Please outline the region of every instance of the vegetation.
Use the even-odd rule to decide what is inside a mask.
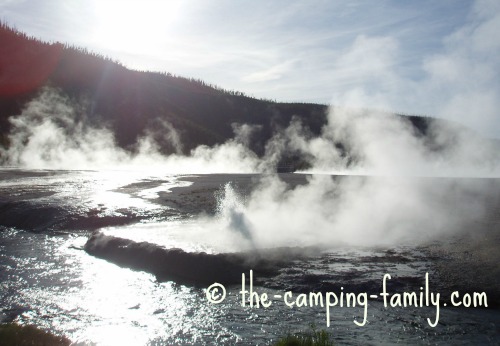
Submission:
[[[297,335],[288,334],[287,336],[283,337],[273,344],[273,346],[333,346],[334,344],[329,333],[324,330],[316,330],[315,326],[312,324],[310,331],[303,334],[295,334]]]
[[[327,120],[328,105],[301,103],[278,103],[272,100],[255,99],[237,91],[225,89],[198,79],[181,77],[170,73],[134,71],[109,58],[84,49],[61,43],[44,42],[22,33],[0,21],[0,46],[2,50],[0,57],[0,146],[8,145],[7,135],[10,130],[9,118],[21,114],[25,104],[38,95],[43,88],[48,85],[56,88],[78,106],[85,103],[82,118],[90,125],[97,128],[105,127],[113,132],[117,146],[132,151],[138,139],[151,131],[166,132],[157,124],[168,123],[177,132],[182,143],[182,153],[187,154],[200,145],[214,146],[234,138],[234,124],[249,124],[254,130],[248,143],[249,149],[262,158],[271,138],[288,127],[293,120],[299,122],[310,139],[319,136]],[[291,170],[309,167],[307,158],[291,150],[285,153],[279,165]],[[419,132],[425,135],[428,120],[421,117],[407,117]],[[177,149],[167,141],[159,146],[164,154],[174,153]]]
[[[114,134],[118,145],[123,148],[132,148],[139,138],[149,130],[157,128],[158,120],[170,123],[180,135],[185,155],[200,144],[210,146],[221,144],[234,137],[233,123],[255,125],[258,130],[253,133],[250,147],[258,156],[263,155],[266,144],[277,130],[286,128],[294,116],[300,119],[303,125],[311,130],[312,134],[318,135],[326,121],[327,106],[315,104],[284,104],[269,100],[261,100],[250,97],[239,91],[227,90],[199,79],[179,77],[171,73],[131,71],[112,59],[67,44],[42,42],[26,35],[0,22],[0,45],[3,49],[0,59],[0,135],[8,133],[10,126],[8,118],[20,114],[26,102],[36,97],[44,86],[49,85],[56,88],[73,100],[87,101],[86,119],[94,126],[101,127],[105,124]],[[165,154],[172,153],[172,148],[162,147]]]
[[[7,324],[0,324],[0,344],[4,346],[66,346],[71,344],[71,341],[65,337],[57,336],[39,329],[33,326],[23,326],[13,323],[9,323]]]

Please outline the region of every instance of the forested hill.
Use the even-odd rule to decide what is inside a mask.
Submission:
[[[158,121],[166,120],[178,131],[183,145],[183,152],[187,153],[200,144],[213,145],[224,142],[234,136],[232,123],[258,125],[249,147],[259,155],[263,155],[265,144],[277,129],[286,128],[294,116],[300,118],[304,126],[312,135],[319,134],[326,121],[327,105],[295,103],[280,103],[252,98],[238,92],[230,91],[206,84],[202,81],[184,78],[167,73],[144,72],[129,70],[116,61],[81,49],[58,43],[46,43],[0,24],[0,144],[8,146],[9,117],[20,114],[25,103],[37,95],[43,87],[48,85],[58,88],[72,99],[88,99],[87,118],[95,124],[104,124],[113,131],[117,144],[125,149],[131,147],[146,130],[155,127]],[[421,131],[425,132],[426,119],[418,117],[410,117],[411,122]],[[163,151],[168,152],[172,150],[166,142]]]

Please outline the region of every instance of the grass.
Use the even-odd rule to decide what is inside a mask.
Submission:
[[[275,346],[333,346],[334,344],[329,333],[324,330],[317,331],[314,325],[312,325],[311,330],[305,333],[297,334],[295,335],[289,334],[286,336],[281,338],[272,345]]]
[[[0,345],[5,346],[69,346],[72,342],[65,337],[53,335],[34,326],[26,325],[20,325],[13,323],[0,324]],[[316,330],[315,326],[311,325],[310,331],[293,335],[289,334],[281,338],[272,345],[276,346],[333,346],[334,344],[329,333],[324,330]]]
[[[66,346],[71,344],[70,340],[64,337],[54,335],[48,332],[46,332],[34,326],[25,325],[25,326],[12,323],[8,323],[6,324],[0,324],[0,344],[4,346]]]

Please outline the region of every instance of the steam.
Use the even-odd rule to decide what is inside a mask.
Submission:
[[[217,200],[218,204],[217,211],[217,221],[236,236],[243,239],[252,249],[256,248],[254,241],[254,233],[253,226],[250,224],[246,215],[246,208],[244,204],[244,199],[238,194],[230,183],[227,183],[219,194]]]
[[[496,177],[500,175],[500,165],[499,142],[482,138],[473,131],[461,126],[437,120],[427,119],[427,130],[425,134],[420,133],[407,118],[390,113],[371,110],[340,107],[333,107],[329,113],[328,124],[324,127],[322,136],[309,141],[303,136],[300,124],[293,124],[289,130],[292,146],[298,150],[312,157],[313,166],[308,172],[324,172],[329,173],[398,176],[461,177]]]
[[[8,138],[10,143],[8,149],[0,148],[0,156],[3,165],[42,169],[130,169],[159,170],[163,173],[236,173],[257,171],[260,163],[257,157],[240,139],[249,129],[239,131],[241,135],[222,144],[211,147],[202,145],[196,148],[188,155],[182,155],[182,144],[180,136],[172,125],[163,119],[157,119],[154,130],[150,129],[138,140],[134,151],[128,151],[117,146],[112,132],[107,128],[93,126],[86,116],[87,102],[71,100],[57,89],[46,87],[41,92],[39,96],[28,103],[20,116],[10,117],[11,131]],[[176,154],[164,155],[160,152],[160,146],[166,144],[173,148]]]
[[[339,106],[331,108],[321,135],[314,137],[297,119],[293,119],[287,128],[279,132],[267,143],[264,158],[259,158],[248,148],[254,128],[248,125],[234,125],[235,137],[220,145],[196,147],[188,156],[180,154],[182,147],[181,138],[170,123],[158,120],[157,130],[147,132],[139,140],[133,153],[117,147],[110,129],[93,127],[86,117],[86,102],[73,102],[57,90],[45,88],[39,97],[30,102],[20,116],[11,118],[10,147],[1,151],[5,163],[29,168],[112,169],[148,169],[168,173],[261,172],[272,170],[286,152],[298,152],[312,164],[309,172],[348,175],[334,176],[319,174],[308,176],[306,184],[290,188],[274,174],[264,176],[258,186],[244,199],[229,185],[225,186],[219,197],[217,217],[201,216],[197,219],[208,234],[215,234],[226,250],[252,250],[278,246],[331,245],[340,244],[373,245],[407,242],[413,243],[475,227],[489,207],[484,197],[495,191],[494,180],[454,179],[450,177],[498,177],[500,164],[498,145],[495,141],[484,139],[464,127],[439,121],[430,121],[424,136],[406,118],[385,112]],[[176,153],[164,156],[160,151],[160,144],[169,143]],[[448,177],[439,181],[434,177]]]
[[[332,246],[342,244],[369,246],[397,244],[414,244],[465,231],[475,231],[484,226],[484,217],[488,211],[498,207],[498,182],[493,179],[476,179],[480,177],[500,177],[500,160],[498,143],[481,137],[472,131],[457,124],[429,120],[425,137],[406,118],[386,112],[342,107],[332,107],[321,135],[313,138],[297,119],[293,120],[287,129],[275,136],[268,145],[277,156],[284,149],[296,151],[309,158],[312,164],[311,173],[328,173],[308,176],[306,184],[291,188],[276,175],[267,175],[245,200],[229,184],[224,187],[224,195],[219,204],[219,216],[214,220],[203,220],[215,233],[228,232],[234,236],[239,235],[235,248],[255,249],[279,246]]]
[[[313,175],[308,178],[307,184],[289,190],[285,183],[275,178],[270,177],[258,188],[254,190],[245,204],[236,206],[227,202],[235,199],[234,192],[225,187],[226,194],[223,204],[226,209],[220,214],[223,219],[203,220],[204,227],[208,227],[218,234],[229,232],[234,237],[238,235],[237,242],[233,243],[233,249],[254,249],[285,246],[320,246],[324,247],[344,245],[366,246],[403,244],[412,245],[462,232],[476,231],[482,227],[486,210],[495,206],[488,205],[487,195],[491,197],[491,188],[496,186],[490,182],[472,180],[468,181],[456,180],[430,180],[423,178],[368,177],[353,176],[333,177],[326,175]]]
[[[305,184],[291,188],[283,181],[272,175],[264,176],[260,184],[247,196],[240,195],[232,184],[228,183],[221,188],[216,216],[201,215],[189,221],[179,232],[188,243],[209,245],[209,249],[216,252],[253,251],[278,247],[304,247],[311,246],[325,248],[343,246],[375,246],[414,245],[463,232],[476,232],[483,227],[490,227],[485,222],[486,212],[500,202],[493,198],[498,191],[495,181],[471,179],[442,179],[352,176],[332,176],[319,174],[308,176]]]
[[[147,129],[144,137],[140,138],[138,147],[139,147],[141,152],[152,152],[156,153],[160,152],[160,148],[161,144],[167,147],[172,147],[174,151],[177,155],[181,155],[183,151],[183,145],[180,136],[174,127],[167,121],[163,119],[159,118],[155,120],[155,125],[154,129],[149,128]]]
[[[407,118],[384,112],[344,107],[332,107],[321,135],[314,138],[295,117],[286,129],[279,132],[267,143],[264,158],[259,158],[248,148],[253,134],[259,127],[243,124],[233,124],[235,137],[222,144],[211,147],[202,145],[183,156],[181,138],[173,126],[164,119],[156,119],[155,130],[148,129],[138,141],[133,151],[128,151],[116,145],[112,132],[106,128],[92,126],[86,115],[87,106],[85,101],[78,102],[71,100],[56,89],[45,88],[38,97],[28,103],[20,116],[10,118],[12,129],[9,135],[10,146],[0,151],[3,164],[31,168],[74,169],[159,169],[166,173],[242,173],[274,171],[285,152],[295,152],[306,158],[312,166],[307,172],[404,176],[459,176],[490,177],[499,176],[500,159],[498,143],[480,137],[472,131],[458,125],[436,121],[429,121],[426,135],[419,134]],[[172,148],[175,154],[163,155],[160,148],[166,146]]]

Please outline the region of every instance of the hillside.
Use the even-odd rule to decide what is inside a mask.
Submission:
[[[167,73],[142,72],[130,70],[113,60],[87,51],[59,43],[45,43],[12,29],[3,23],[0,27],[0,46],[2,50],[0,57],[0,143],[6,148],[9,144],[8,135],[10,128],[9,117],[21,114],[24,104],[39,93],[44,86],[51,86],[59,89],[70,98],[76,100],[88,100],[85,117],[91,124],[105,126],[112,130],[118,145],[123,148],[132,148],[137,139],[149,129],[158,127],[158,122],[166,121],[176,130],[182,143],[182,153],[189,154],[190,150],[202,144],[210,146],[223,143],[234,136],[233,124],[257,125],[249,144],[250,149],[260,156],[264,154],[266,143],[280,129],[286,128],[294,117],[299,120],[311,136],[319,135],[326,122],[327,106],[318,104],[282,103],[252,98],[239,93],[208,85],[199,80],[188,79]],[[428,118],[412,116],[408,118],[419,133],[426,133]],[[176,150],[166,141],[160,143],[162,152],[168,154]],[[287,159],[303,166],[303,158],[296,158],[292,152]]]

